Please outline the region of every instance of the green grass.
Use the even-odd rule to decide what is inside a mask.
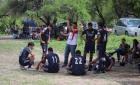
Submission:
[[[107,52],[111,52],[115,50],[117,47],[118,49],[120,42],[121,44],[121,39],[124,38],[126,38],[127,43],[131,46],[133,42],[133,39],[138,39],[140,42],[140,37],[136,37],[124,36],[125,35],[120,36],[112,35],[113,34],[109,35],[107,46]],[[52,47],[57,51],[61,53],[63,53],[65,48],[66,42],[67,41],[60,41],[52,40],[49,45],[51,47]],[[82,39],[78,39],[77,49],[81,50],[83,53],[84,45],[84,41]]]
[[[132,37],[121,35],[123,36],[110,35],[108,39],[107,48],[107,52],[111,52],[115,50],[117,47],[118,49],[120,42],[121,44],[121,39],[124,38],[126,38],[127,43],[131,46],[132,46],[133,39],[138,39],[140,42],[140,37]],[[21,42],[17,43],[10,41],[7,43],[2,43],[0,49],[0,51],[4,51],[2,50],[5,49],[5,51],[12,50],[14,48],[16,50],[18,50],[20,46],[20,48],[27,46],[26,45],[28,44],[26,43],[30,41],[28,40],[29,41],[22,40]],[[56,51],[62,54],[63,54],[65,49],[66,43],[66,41],[63,41],[51,40],[49,44],[49,47],[53,47],[55,50]],[[77,49],[81,50],[83,53],[84,47],[84,42],[83,40],[79,38],[78,40]],[[38,40],[36,40],[32,42],[36,43],[35,44],[35,48],[37,47],[41,48],[40,45],[40,41]]]
[[[0,64],[0,83],[3,85],[11,85],[11,82],[13,82],[17,83],[17,85],[48,85],[52,85],[53,83],[54,82],[49,82],[50,78],[49,80],[50,77],[44,76],[46,75],[45,73],[31,72],[26,72],[19,70],[18,64],[18,54],[21,48],[25,47],[30,40],[3,40],[5,41],[0,41],[0,58],[1,56]],[[109,52],[114,50],[114,49],[118,48],[118,47],[120,43],[121,38],[125,37],[128,43],[128,44],[132,44],[132,40],[136,38],[137,39],[140,41],[140,37],[136,37],[120,36],[110,35],[107,47],[107,51]],[[49,47],[53,47],[55,50],[61,54],[63,54],[65,49],[66,41],[61,41],[51,40],[50,44],[49,42]],[[36,41],[32,41],[35,43],[35,47],[34,51],[36,55],[37,59],[35,60],[40,60],[41,56],[41,52],[40,41],[38,40],[34,40]],[[84,41],[80,39],[78,39],[77,49],[80,49],[83,53],[84,45]],[[16,61],[16,62],[12,60],[11,59],[17,60]],[[5,62],[8,60],[10,62]],[[51,76],[51,78],[52,78],[54,76]],[[2,70],[4,71],[1,72],[1,70]],[[28,79],[32,78],[31,79],[31,80]]]

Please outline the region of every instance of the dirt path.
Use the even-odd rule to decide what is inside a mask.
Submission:
[[[88,72],[86,76],[74,76],[68,75],[66,70],[65,69],[61,69],[59,73],[55,74],[51,74],[42,72],[38,72],[34,70],[32,71],[23,71],[19,69],[18,60],[18,55],[19,50],[15,51],[17,49],[21,48],[22,47],[16,47],[11,50],[7,48],[6,51],[1,50],[2,48],[0,47],[0,81],[0,85],[138,85],[140,84],[140,80],[139,76],[136,71],[137,70],[133,70],[131,66],[121,67],[114,66],[116,67],[114,67],[112,72],[110,72],[103,74],[93,74],[92,72]],[[17,45],[18,46],[18,44],[22,43],[22,41],[15,41],[7,40],[4,40],[0,41],[0,46],[2,45],[2,44],[7,43],[10,41],[12,43],[16,43]],[[36,47],[36,54],[37,56],[36,61],[37,63],[40,59],[40,47]],[[63,57],[61,54],[60,57],[61,61],[63,61]],[[130,69],[127,68],[129,67]]]

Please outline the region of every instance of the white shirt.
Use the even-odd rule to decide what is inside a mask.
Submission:
[[[67,40],[67,44],[70,45],[77,45],[78,33],[75,33],[73,39],[72,38],[73,34],[74,33],[70,32]]]

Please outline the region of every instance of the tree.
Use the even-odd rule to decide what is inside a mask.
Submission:
[[[139,11],[140,5],[140,1],[138,0],[113,0],[113,4],[115,12],[115,14],[119,17],[117,18],[125,17],[129,17],[129,15],[132,15],[136,17],[140,17],[140,9]]]

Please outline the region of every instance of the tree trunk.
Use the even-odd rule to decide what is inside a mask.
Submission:
[[[98,14],[98,15],[101,19],[104,24],[106,23],[105,19],[102,13],[101,14],[101,10],[99,10],[99,7],[96,3],[96,10]]]
[[[113,0],[113,4],[115,12],[119,19],[120,18],[122,17],[122,13],[121,13],[119,5],[120,5],[119,2],[119,0]]]

